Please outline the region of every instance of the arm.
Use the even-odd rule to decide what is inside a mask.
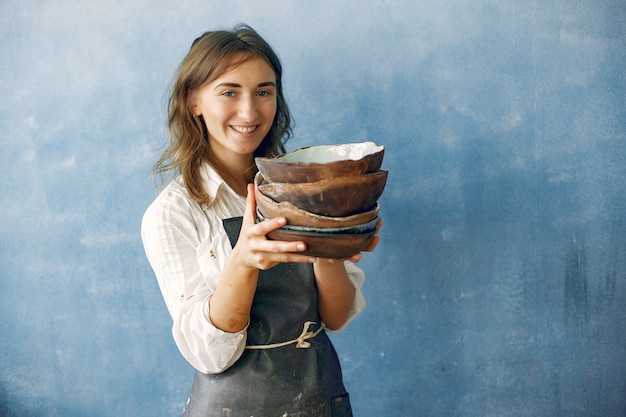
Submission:
[[[256,224],[255,219],[256,205],[253,186],[249,184],[245,210],[239,239],[227,261],[216,289],[209,302],[210,319],[215,326],[227,332],[238,332],[247,326],[257,283],[259,270],[269,269],[281,262],[314,262],[316,259],[296,253],[305,249],[303,242],[284,242],[268,240],[265,235],[273,230],[283,226],[287,221],[283,218],[278,218]]]
[[[180,352],[193,367],[204,373],[214,373],[221,372],[233,364],[244,350],[246,338],[245,330],[238,333],[227,333],[215,327],[208,318],[207,300],[213,295],[214,284],[219,278],[219,263],[212,264],[197,254],[212,251],[218,253],[221,248],[226,248],[226,242],[222,242],[218,236],[208,234],[207,227],[198,223],[197,219],[204,214],[191,205],[184,194],[175,189],[170,189],[160,197],[146,210],[142,222],[141,233],[146,255],[155,274],[164,300],[172,319],[172,335]],[[228,255],[222,250],[218,256],[224,259]]]
[[[299,242],[276,242],[266,241],[264,234],[284,224],[284,219],[277,219],[255,226],[253,214],[255,209],[253,195],[248,197],[244,223],[238,243],[232,250],[226,236],[211,235],[210,240],[201,240],[198,231],[206,227],[201,219],[205,214],[198,209],[197,213],[183,192],[170,190],[168,195],[159,199],[148,208],[142,220],[142,238],[146,254],[156,276],[164,299],[173,321],[172,334],[180,352],[196,369],[204,373],[219,373],[231,366],[240,356],[245,348],[247,323],[259,269],[269,268],[282,260],[292,262],[312,262],[309,257],[283,251],[289,250],[297,251]],[[219,259],[226,259],[222,268]],[[209,256],[213,251],[218,257]]]
[[[330,259],[319,259],[314,265],[314,270],[318,292],[318,309],[321,317],[326,327],[330,330],[336,330],[342,327],[347,320],[355,298],[356,292],[356,288],[350,280],[347,273],[343,262]]]
[[[365,304],[360,289],[364,278],[362,271],[351,264],[360,261],[362,254],[356,254],[347,261],[331,259],[318,259],[314,266],[314,270],[318,292],[318,309],[325,326],[330,330],[338,330],[343,327],[364,308]],[[364,251],[373,251],[379,240],[378,236],[374,236]],[[377,233],[380,228],[381,219],[377,225]]]

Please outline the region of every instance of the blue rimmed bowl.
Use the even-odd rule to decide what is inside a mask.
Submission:
[[[286,225],[269,233],[267,237],[272,240],[289,241],[301,241],[305,243],[307,248],[302,254],[315,257],[341,259],[350,257],[364,250],[367,246],[372,238],[376,233],[376,226],[379,218],[373,220],[364,224],[345,227],[329,228],[305,227],[300,226]],[[266,219],[257,211],[257,217],[258,221],[263,221]]]

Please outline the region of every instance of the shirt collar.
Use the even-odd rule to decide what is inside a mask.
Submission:
[[[206,204],[203,204],[203,209],[210,207],[216,200],[221,188],[223,192],[235,193],[234,192],[216,170],[212,167],[210,163],[205,162],[201,169],[201,176],[204,188],[210,198],[210,202]]]

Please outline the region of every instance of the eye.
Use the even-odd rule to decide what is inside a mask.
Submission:
[[[228,90],[230,91],[225,91],[221,94],[224,96],[228,97],[232,97],[236,94],[234,93],[236,92]]]
[[[271,96],[272,93],[268,90],[262,90],[257,93],[258,96],[265,97]]]

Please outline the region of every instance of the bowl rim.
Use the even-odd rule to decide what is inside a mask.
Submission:
[[[282,228],[277,228],[268,233],[268,236],[274,232],[279,232],[294,236],[299,236],[315,238],[320,238],[332,240],[335,239],[357,239],[369,237],[373,236],[376,234],[375,230],[367,232],[357,234],[351,233],[344,233],[332,234],[300,231],[286,230]]]
[[[315,227],[292,225],[287,224],[279,228],[285,231],[294,232],[300,232],[313,233],[317,235],[356,235],[367,234],[375,230],[379,219],[377,215],[374,219],[365,223],[351,226],[339,227],[329,227],[325,228],[321,227]],[[268,219],[264,217],[257,206],[256,214],[258,222],[268,220]]]
[[[378,154],[382,153],[385,149],[384,145],[378,145],[372,141],[335,144],[315,145],[303,147],[294,150],[274,157],[256,157],[255,161],[267,161],[271,163],[290,164],[296,164],[300,166],[312,166],[348,162],[359,161],[367,157],[371,157]],[[342,157],[320,162],[293,160],[299,156],[306,155],[317,150],[334,149],[342,149],[355,146],[360,146],[364,148],[368,147],[373,148],[367,153],[365,153],[356,158]],[[328,153],[331,155],[340,155],[337,153]]]

